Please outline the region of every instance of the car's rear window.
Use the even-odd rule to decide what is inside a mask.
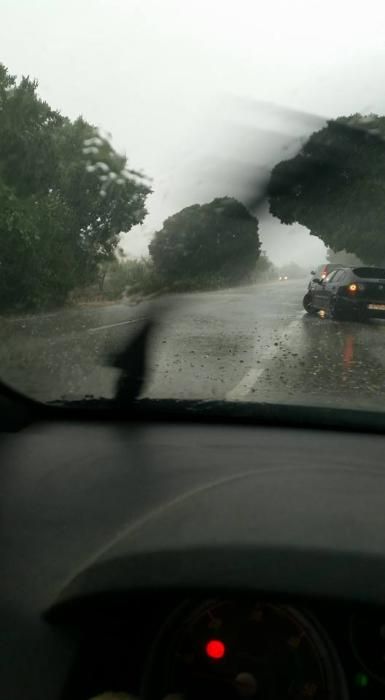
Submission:
[[[385,279],[385,268],[365,267],[360,267],[358,268],[354,268],[353,272],[356,276],[367,279],[376,279],[380,278]]]

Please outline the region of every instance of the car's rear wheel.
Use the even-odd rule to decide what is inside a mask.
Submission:
[[[309,292],[304,296],[303,301],[303,306],[306,312],[311,315],[315,315],[317,313],[317,309],[313,306],[312,301],[312,296],[310,292]]]

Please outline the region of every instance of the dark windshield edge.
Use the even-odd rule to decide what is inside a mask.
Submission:
[[[0,381],[0,406],[3,430],[17,430],[40,420],[48,421],[67,420],[121,420],[125,422],[159,421],[190,422],[236,423],[276,427],[305,427],[315,429],[347,430],[383,434],[385,430],[385,414],[375,411],[290,404],[243,402],[139,398],[124,407],[113,399],[96,398],[68,401],[57,401],[42,403],[29,398]]]
[[[385,433],[385,414],[376,411],[356,410],[303,405],[299,404],[285,404],[245,402],[157,399],[136,399],[131,405],[124,407],[109,399],[94,399],[38,405],[45,419],[117,420],[137,422],[152,421],[235,423],[276,427],[304,427],[316,429],[344,430],[377,433]]]

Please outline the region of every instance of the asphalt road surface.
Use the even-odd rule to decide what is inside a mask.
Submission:
[[[216,292],[185,294],[155,302],[159,325],[152,342],[149,380],[142,395],[155,398],[222,399],[237,401],[266,401],[369,408],[383,410],[385,406],[385,321],[373,321],[364,324],[332,321],[328,318],[308,317],[302,309],[302,299],[308,280],[274,282]],[[109,354],[122,347],[127,338],[150,313],[149,303],[126,303],[70,308],[54,313],[0,319],[0,371],[3,379],[21,391],[43,401],[80,398],[87,396],[112,398],[118,374],[109,364]]]

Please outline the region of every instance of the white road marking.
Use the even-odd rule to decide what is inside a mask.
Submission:
[[[21,317],[7,318],[7,322],[16,323],[28,322],[36,320],[41,320],[50,319],[54,317],[58,316],[58,312],[49,312],[51,313],[31,314],[25,317]]]
[[[266,370],[266,366],[259,368],[252,368],[247,372],[233,389],[226,393],[225,399],[229,401],[241,401],[249,394],[254,387],[256,383]],[[297,318],[288,324],[282,331],[280,335],[275,341],[277,344],[271,347],[269,351],[262,354],[258,354],[258,360],[262,363],[266,363],[272,360],[281,352],[280,341],[289,344],[291,336],[297,335],[302,325],[300,320],[303,316],[303,312],[298,312]]]
[[[231,390],[226,394],[226,400],[235,401],[240,400],[251,391],[260,375],[264,372],[264,367],[259,369],[251,369],[247,372],[239,383]]]
[[[119,326],[132,324],[141,321],[145,320],[147,317],[139,317],[137,318],[128,320],[114,323],[101,326],[93,328],[89,328],[87,332],[91,333],[100,331]]]

